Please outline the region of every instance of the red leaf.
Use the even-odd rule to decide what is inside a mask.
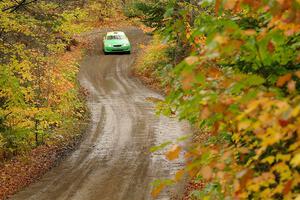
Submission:
[[[281,127],[286,127],[289,123],[289,121],[288,120],[280,119],[278,121]]]
[[[275,51],[275,47],[272,41],[269,41],[269,42],[267,47],[269,52],[272,53]]]

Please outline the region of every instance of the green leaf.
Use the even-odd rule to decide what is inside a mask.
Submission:
[[[155,152],[159,151],[163,149],[173,143],[171,142],[167,141],[169,142],[165,142],[157,146],[152,147],[150,148],[150,152]]]

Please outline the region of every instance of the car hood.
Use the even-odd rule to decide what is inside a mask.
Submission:
[[[127,43],[129,43],[128,39],[124,39],[120,40],[104,40],[104,44],[107,45],[121,45]]]

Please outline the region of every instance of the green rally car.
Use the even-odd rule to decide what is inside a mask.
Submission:
[[[113,32],[108,32],[104,38],[103,41],[103,48],[104,54],[106,54],[116,52],[120,52],[131,53],[131,45],[128,38],[127,37],[124,32],[119,31],[115,31]]]

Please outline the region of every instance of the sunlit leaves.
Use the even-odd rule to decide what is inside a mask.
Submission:
[[[291,164],[296,167],[300,166],[300,153],[299,153],[295,155],[291,161]]]
[[[7,10],[4,8],[9,8],[17,3],[14,1],[1,1],[0,6],[0,84],[0,137],[2,142],[0,147],[1,159],[9,158],[12,155],[19,154],[30,149],[43,142],[53,135],[51,133],[58,128],[69,125],[82,117],[82,113],[84,109],[81,101],[78,97],[78,89],[76,77],[79,68],[75,64],[81,53],[79,50],[69,54],[61,55],[69,44],[71,37],[80,32],[86,30],[82,26],[82,21],[87,18],[86,10],[64,8],[60,9],[58,4],[53,2],[39,1],[26,5],[27,9],[18,9],[17,11]],[[35,134],[39,139],[35,142]],[[60,59],[56,59],[59,55]]]

